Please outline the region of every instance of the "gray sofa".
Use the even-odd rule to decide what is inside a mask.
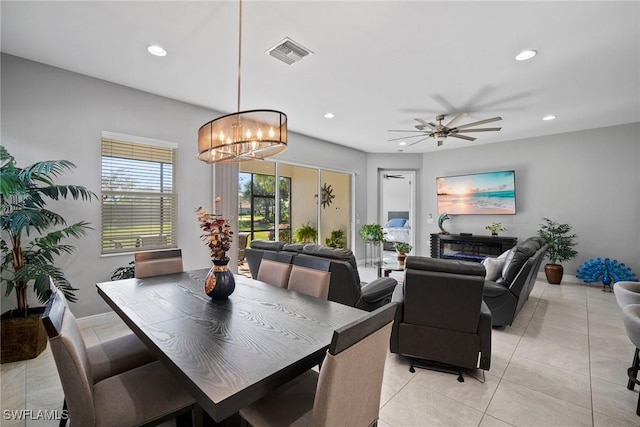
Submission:
[[[283,242],[276,241],[254,240],[245,251],[245,255],[252,277],[256,278],[262,259],[268,259],[331,272],[328,300],[337,302],[365,310],[372,311],[390,302],[394,290],[397,284],[397,280],[387,277],[378,279],[368,283],[361,283],[355,257],[350,249],[338,249],[312,244],[287,244]]]
[[[494,280],[485,280],[483,298],[492,313],[493,326],[502,326],[511,325],[529,297],[534,286],[538,271],[546,253],[547,246],[541,237],[531,237],[513,247],[506,257],[498,278]]]

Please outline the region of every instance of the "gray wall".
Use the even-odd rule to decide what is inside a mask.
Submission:
[[[430,233],[440,232],[436,222],[429,224],[426,219],[429,212],[437,219],[435,178],[439,176],[514,169],[516,173],[516,215],[458,215],[445,222],[445,228],[452,233],[465,232],[486,235],[490,233],[483,227],[495,221],[501,221],[510,230],[500,234],[523,239],[536,233],[543,217],[572,225],[578,236],[576,250],[580,253],[574,260],[563,263],[566,274],[575,275],[577,268],[586,260],[597,257],[609,257],[625,263],[640,275],[640,123],[492,144],[473,146],[468,148],[427,153],[423,154],[422,191],[419,203],[424,233],[421,237],[426,243]],[[428,254],[429,244],[421,245],[422,254]]]
[[[82,184],[100,195],[100,143],[103,130],[179,143],[178,162],[178,245],[182,248],[185,269],[210,267],[208,251],[200,239],[194,211],[198,206],[212,207],[212,167],[196,159],[197,130],[203,123],[221,114],[191,105],[8,55],[1,54],[1,107],[2,119],[1,142],[17,160],[20,166],[47,159],[68,159],[79,167],[61,179],[61,183]],[[75,202],[63,201],[49,205],[71,222],[85,220],[91,222],[95,230],[82,240],[70,242],[79,248],[73,255],[60,258],[58,263],[65,271],[73,286],[77,287],[78,303],[71,308],[78,317],[108,311],[108,307],[95,292],[95,283],[109,279],[113,269],[127,264],[134,258],[130,255],[101,257],[100,252],[100,202]],[[290,147],[280,158],[301,163],[358,171],[356,179],[356,209],[363,217],[366,212],[366,154],[290,132]],[[2,299],[1,311],[15,307],[15,295]],[[237,180],[231,182],[228,194],[237,193]]]

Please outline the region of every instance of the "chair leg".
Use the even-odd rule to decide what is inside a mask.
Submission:
[[[63,402],[62,415],[59,423],[59,427],[65,427],[67,423],[68,419],[68,410],[67,408],[66,397]]]
[[[637,375],[640,368],[640,367],[635,366],[637,367],[632,367],[628,368],[627,373],[628,373],[629,381],[634,383],[640,385],[640,381],[637,379]],[[636,414],[640,417],[640,396],[639,396],[636,410]]]
[[[631,368],[636,368],[640,367],[640,358],[639,353],[640,349],[636,348],[634,354],[634,356]],[[630,376],[628,381],[627,388],[630,390],[634,390],[635,384],[635,383]],[[634,373],[633,379],[637,379],[637,369],[635,375]]]

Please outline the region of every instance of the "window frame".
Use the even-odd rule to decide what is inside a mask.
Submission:
[[[123,134],[103,130],[101,137],[100,167],[101,189],[100,210],[101,216],[100,249],[101,256],[128,254],[144,251],[178,248],[178,201],[177,182],[178,144],[173,142]],[[103,170],[105,166],[104,161],[105,140],[141,146],[150,146],[155,148],[171,150],[171,192],[164,191],[162,182],[160,185],[160,191],[135,191],[105,190],[104,185],[105,175]],[[134,198],[159,199],[158,205],[162,211],[160,216],[164,218],[166,214],[163,208],[165,200],[171,200],[171,209],[168,214],[170,219],[157,224],[161,230],[163,226],[170,225],[170,232],[151,236],[149,245],[144,245],[144,238],[148,235],[139,235],[134,246],[130,243],[119,249],[116,242],[113,248],[107,248],[105,241],[114,239],[111,234],[105,235],[106,226],[113,223],[112,217],[107,218],[105,196],[118,194]],[[166,244],[162,243],[163,239],[152,239],[159,236],[167,236]],[[141,160],[153,163],[153,159],[136,159],[132,158],[128,160]],[[123,240],[135,239],[134,232]],[[129,224],[133,224],[132,217]],[[156,223],[151,223],[150,228]]]

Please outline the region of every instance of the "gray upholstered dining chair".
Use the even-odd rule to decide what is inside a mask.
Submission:
[[[124,335],[95,344],[86,348],[89,364],[91,365],[92,381],[94,384],[104,379],[155,361],[156,359],[149,351],[148,349],[136,335],[131,332]],[[74,316],[69,309],[66,299],[62,293],[57,288],[50,278],[50,298],[57,294],[61,303],[65,305],[65,310],[70,319],[75,320]],[[60,427],[65,427],[67,419],[60,419]],[[67,409],[66,398],[63,403],[63,409]]]
[[[261,281],[280,288],[287,288],[288,283],[291,270],[291,264],[276,261],[268,259],[263,259],[260,266],[257,276],[257,280]]]
[[[327,427],[332,426],[370,426],[377,425],[384,368],[395,309],[395,304],[391,303],[371,312],[361,319],[334,331],[333,338],[319,373],[311,370],[282,386],[271,394],[240,411],[243,421],[255,427],[268,426],[278,427],[293,426]]]
[[[89,354],[74,316],[70,312],[60,292],[53,292],[50,298],[42,318],[65,395],[69,416],[74,426],[134,426],[160,423],[171,418],[191,412],[192,420],[197,425],[201,424],[202,412],[191,395],[183,389],[168,371],[157,361],[140,366],[103,379],[94,383],[95,376]]]
[[[303,267],[296,265],[292,265],[287,287],[288,289],[318,298],[326,300],[328,296],[331,272],[323,271],[315,269]]]
[[[629,304],[640,304],[640,282],[624,281],[619,281],[614,284],[613,289],[618,303],[621,308]]]
[[[623,318],[626,331],[629,338],[636,348],[636,357],[634,357],[634,363],[627,371],[629,380],[627,387],[629,390],[633,390],[636,384],[640,385],[640,383],[637,378],[638,370],[640,370],[640,364],[637,363],[638,348],[640,348],[640,304],[628,304],[622,308],[624,316]],[[640,416],[640,397],[639,395],[636,414]]]
[[[138,252],[134,254],[135,266],[135,278],[142,278],[175,273],[183,272],[183,266],[181,249],[170,249],[166,250],[143,252]]]
[[[632,304],[640,304],[640,282],[620,281],[614,284],[613,288],[618,304],[623,310],[625,306]],[[636,350],[635,348],[632,364],[632,368],[640,368],[640,350],[636,344]],[[637,376],[637,369],[633,372],[633,378],[630,377],[627,384],[627,388],[630,390],[634,390],[635,384],[634,380]]]

